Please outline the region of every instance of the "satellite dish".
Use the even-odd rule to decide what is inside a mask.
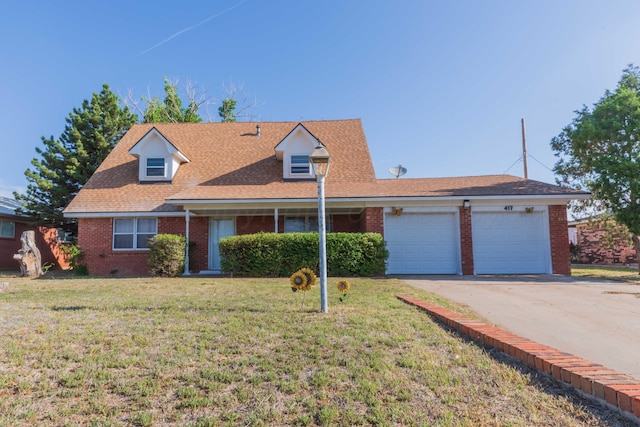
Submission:
[[[397,166],[391,167],[390,166],[389,171],[390,173],[397,178],[406,174],[407,171],[408,170],[400,165]]]

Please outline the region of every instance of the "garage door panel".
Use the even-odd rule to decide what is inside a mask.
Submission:
[[[545,273],[549,272],[550,247],[548,237],[548,229],[543,212],[530,213],[518,212],[478,212],[473,214],[472,218],[474,265],[476,274],[524,274]]]
[[[387,272],[391,274],[457,274],[459,270],[459,255],[457,231],[458,223],[454,213],[439,214],[404,214],[400,216],[388,215],[385,220],[385,238],[389,252]]]

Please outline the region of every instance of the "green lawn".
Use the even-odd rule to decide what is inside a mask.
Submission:
[[[622,281],[634,284],[640,284],[640,276],[637,268],[626,267],[622,266],[599,266],[595,265],[591,266],[579,265],[581,266],[572,265],[572,276],[579,277],[585,277],[598,278]]]
[[[151,279],[52,279],[50,274],[39,280],[0,277],[11,284],[9,290],[0,294],[0,426],[43,425],[182,425],[186,426],[283,425],[532,426],[581,426],[632,425],[628,421],[506,357],[487,351],[444,330],[424,313],[395,299],[398,294],[417,296],[430,301],[443,303],[396,280],[352,279],[349,295],[340,303],[335,279],[329,279],[329,314],[320,313],[318,284],[310,292],[292,292],[287,279],[229,279],[207,278]]]

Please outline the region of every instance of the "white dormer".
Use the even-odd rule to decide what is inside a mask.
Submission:
[[[188,163],[189,159],[182,153],[154,127],[129,150],[129,153],[139,158],[139,182],[172,181],[179,167],[183,163]]]
[[[283,162],[283,179],[312,179],[315,177],[309,159],[310,155],[316,146],[322,145],[318,139],[314,136],[300,123],[275,147],[276,158]]]

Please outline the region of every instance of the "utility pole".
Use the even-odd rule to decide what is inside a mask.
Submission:
[[[522,159],[523,157],[524,171],[524,178],[528,180],[528,170],[527,155],[526,138],[525,123],[525,119],[523,118],[521,119],[522,135],[522,146],[523,154]]]

